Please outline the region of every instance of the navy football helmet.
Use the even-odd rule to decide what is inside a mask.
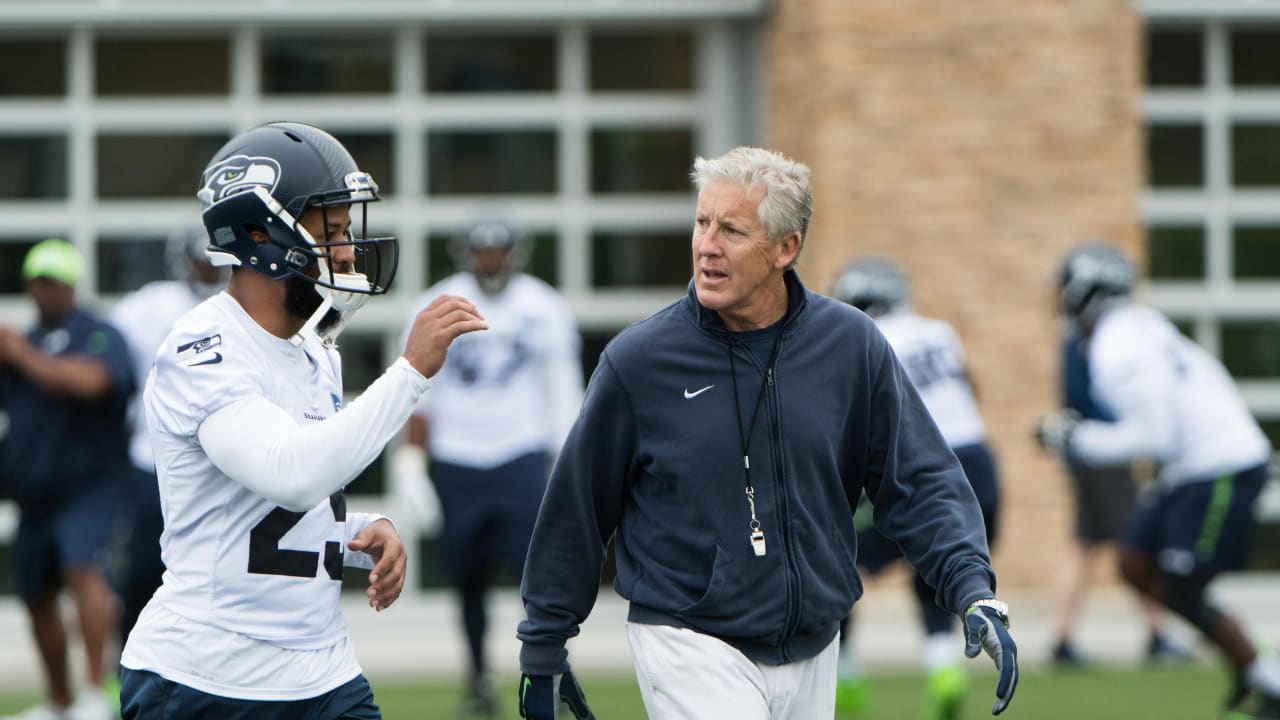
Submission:
[[[474,273],[481,290],[488,294],[497,294],[505,288],[511,276],[524,270],[532,251],[532,240],[529,234],[500,218],[493,216],[481,219],[473,223],[451,240],[449,248],[453,261],[458,268]],[[498,265],[477,263],[476,253],[485,250],[506,250],[505,259]]]
[[[1138,278],[1134,265],[1115,248],[1105,244],[1097,243],[1082,246],[1074,250],[1064,259],[1058,274],[1059,308],[1068,321],[1085,328],[1092,327],[1105,308],[1119,301],[1123,301],[1131,295]]]
[[[872,317],[877,317],[898,309],[906,305],[908,298],[908,284],[905,276],[896,264],[884,258],[862,258],[847,266],[836,279],[832,292],[833,297],[858,308]]]
[[[277,280],[296,276],[315,284],[319,293],[338,311],[354,310],[371,296],[388,292],[398,263],[398,241],[394,238],[367,238],[367,204],[379,200],[378,186],[369,174],[360,170],[347,149],[329,133],[304,123],[274,122],[242,132],[223,146],[214,156],[203,173],[198,197],[204,206],[203,219],[211,242],[210,255],[216,265],[242,265]],[[352,225],[360,230],[358,235],[349,231],[345,242],[332,243],[315,240],[297,220],[307,208],[361,205],[359,215],[352,206]],[[354,247],[357,265],[352,273],[333,268],[328,261],[332,249],[345,245]],[[260,245],[250,235],[251,228],[265,231],[270,241]]]

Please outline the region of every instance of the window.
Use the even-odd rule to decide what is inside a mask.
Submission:
[[[631,31],[603,30],[592,33],[590,44],[591,90],[596,91],[690,91],[693,86],[693,40],[689,32],[681,31],[638,33]]]
[[[1200,86],[1203,82],[1203,33],[1197,28],[1190,29],[1174,28],[1153,28],[1148,30],[1146,50],[1146,73],[1148,85],[1154,87]]]
[[[209,160],[229,138],[225,134],[211,135],[103,135],[98,138],[97,182],[99,197],[107,198],[193,197],[199,185],[199,180]]]
[[[592,191],[598,193],[688,192],[690,188],[689,169],[692,165],[693,134],[688,128],[654,130],[612,129],[595,130],[592,134]]]
[[[161,236],[135,237],[104,236],[99,238],[96,248],[96,276],[98,291],[102,293],[126,293],[137,289],[148,282],[167,279],[169,275],[165,257],[165,238]]]
[[[654,286],[685,287],[692,276],[691,231],[688,227],[677,230],[598,232],[592,236],[592,255],[593,261],[592,284],[597,287],[643,287]]]
[[[553,130],[443,130],[428,133],[428,192],[435,195],[478,194],[544,194],[556,192],[558,183],[557,168],[557,136]]]
[[[1203,280],[1205,275],[1204,247],[1205,243],[1203,227],[1197,226],[1153,226],[1148,229],[1148,271],[1152,280]]]
[[[1261,87],[1280,88],[1280,27],[1249,27],[1234,29],[1231,35],[1231,68],[1233,85],[1237,87]]]
[[[395,154],[391,135],[387,133],[370,133],[335,131],[334,136],[339,139],[351,154],[360,169],[370,174],[378,185],[380,196],[384,198],[391,196],[394,178],[394,162]]]
[[[555,36],[549,33],[524,35],[458,34],[432,34],[427,35],[425,56],[426,62],[425,80],[428,93],[451,93],[548,92],[555,90],[557,73],[557,45]]]
[[[389,34],[373,34],[354,32],[280,33],[264,34],[262,50],[262,89],[267,95],[315,94],[366,94],[389,93],[392,88],[392,44]]]
[[[43,238],[26,238],[20,239],[6,238],[0,241],[0,294],[21,294],[25,292],[23,280],[21,274],[21,268],[26,255],[31,248]]]
[[[1233,179],[1234,184],[1241,187],[1280,187],[1280,121],[1269,125],[1249,124],[1238,124],[1233,126],[1231,134]]]
[[[102,39],[97,42],[94,66],[96,92],[102,96],[226,95],[230,85],[229,41],[224,37],[175,39],[166,37],[138,39]]]
[[[1183,124],[1149,125],[1147,132],[1148,183],[1154,187],[1201,187],[1204,182],[1203,147],[1203,128],[1199,125]]]
[[[65,94],[66,82],[66,42],[61,38],[42,39],[34,38],[2,37],[0,41],[0,97],[57,97]]]
[[[1271,226],[1245,227],[1238,226],[1234,229],[1233,248],[1233,265],[1234,277],[1238,279],[1263,279],[1280,280],[1280,224]]]
[[[0,136],[0,168],[5,168],[0,174],[0,199],[37,199],[64,198],[67,194],[67,143],[64,136]]]
[[[1232,375],[1237,378],[1280,378],[1280,321],[1224,321],[1222,325],[1222,360]]]

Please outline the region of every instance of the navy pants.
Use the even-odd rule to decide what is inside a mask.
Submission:
[[[168,680],[152,672],[121,668],[121,715],[126,720],[381,720],[381,711],[374,702],[371,688],[365,677],[361,675],[341,686],[318,697],[295,701],[258,701],[237,699],[208,694]]]
[[[488,669],[483,650],[487,621],[484,598],[492,582],[491,575],[496,563],[503,562],[518,574],[522,572],[534,524],[547,483],[547,456],[542,451],[527,454],[494,468],[480,469],[438,461],[431,462],[430,476],[440,499],[444,521],[440,544],[443,562],[459,591],[464,625],[470,650],[473,675],[483,674]]]

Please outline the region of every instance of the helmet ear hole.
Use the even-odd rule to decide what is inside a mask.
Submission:
[[[260,227],[252,225],[247,225],[243,227],[253,241],[259,245],[264,245],[270,242],[270,237],[266,230]]]

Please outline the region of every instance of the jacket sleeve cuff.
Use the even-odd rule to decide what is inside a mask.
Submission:
[[[540,643],[525,641],[522,645],[520,653],[520,664],[522,673],[529,675],[555,675],[564,673],[569,671],[568,654],[564,643]]]

